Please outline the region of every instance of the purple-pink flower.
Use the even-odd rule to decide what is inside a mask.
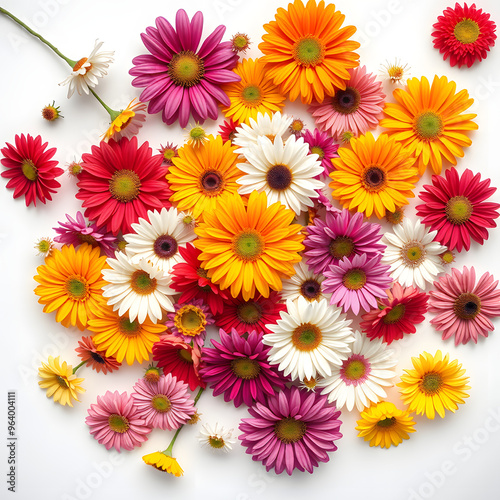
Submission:
[[[313,132],[307,130],[303,136],[304,140],[309,146],[309,153],[318,154],[319,160],[324,170],[321,176],[327,176],[333,169],[332,158],[336,158],[340,156],[337,153],[339,146],[326,132],[322,132],[316,128],[315,128]]]

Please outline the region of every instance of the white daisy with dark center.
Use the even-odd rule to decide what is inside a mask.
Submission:
[[[310,302],[315,301],[319,301],[325,298],[329,300],[331,294],[324,294],[322,283],[326,277],[321,274],[315,274],[303,260],[294,265],[295,273],[291,278],[283,281],[283,287],[280,293],[283,300],[296,300],[301,296]]]

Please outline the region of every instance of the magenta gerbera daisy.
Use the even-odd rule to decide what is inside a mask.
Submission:
[[[453,267],[452,273],[444,276],[434,283],[435,290],[430,292],[429,305],[429,311],[438,313],[430,322],[437,330],[443,332],[442,338],[447,339],[455,335],[455,345],[466,344],[471,340],[476,344],[480,336],[487,337],[489,332],[495,330],[490,318],[500,316],[500,291],[497,287],[499,281],[494,281],[494,277],[487,272],[481,276],[476,285],[476,275],[474,267],[468,268],[464,266],[462,273]]]
[[[66,214],[67,222],[58,221],[59,227],[53,228],[59,236],[54,237],[54,241],[63,244],[77,246],[83,243],[87,243],[95,247],[100,247],[103,252],[109,257],[114,257],[115,251],[116,238],[110,233],[103,228],[98,228],[95,223],[87,223],[82,213],[78,211],[74,220],[70,215]]]
[[[232,51],[231,41],[220,43],[226,28],[221,25],[199,46],[203,29],[203,13],[197,12],[190,21],[185,11],[181,9],[176,12],[176,29],[163,17],[156,18],[156,28],[148,27],[141,37],[150,54],[137,56],[132,61],[135,66],[128,73],[136,77],[131,83],[136,87],[145,87],[140,96],[140,100],[144,102],[149,101],[148,112],[152,114],[162,111],[162,120],[169,125],[178,120],[181,127],[187,127],[190,115],[196,123],[203,123],[207,118],[216,119],[218,114],[218,103],[228,107],[231,101],[220,88],[220,84],[240,81],[240,76],[231,71],[238,63],[238,55]]]
[[[391,344],[395,340],[399,340],[406,334],[414,334],[416,331],[415,325],[422,323],[424,321],[427,308],[428,297],[426,293],[420,291],[416,288],[412,287],[403,288],[399,283],[395,282],[391,290],[387,291],[388,298],[382,298],[378,300],[378,306],[362,316],[363,321],[359,325],[369,339],[382,338],[387,344]]]
[[[57,167],[58,161],[52,160],[57,148],[46,149],[48,143],[42,143],[42,138],[38,136],[34,138],[30,135],[15,135],[15,146],[6,142],[6,147],[1,149],[1,154],[5,157],[0,161],[7,170],[1,173],[2,178],[10,179],[5,187],[14,190],[13,198],[17,198],[24,195],[27,207],[32,203],[35,207],[37,199],[44,203],[52,200],[51,193],[55,193],[61,185],[55,179],[63,173],[62,169]]]
[[[147,218],[147,210],[160,210],[164,207],[170,207],[169,197],[172,194],[165,178],[167,167],[162,165],[162,155],[152,155],[152,151],[147,141],[138,148],[137,137],[130,139],[124,138],[117,142],[111,140],[107,143],[101,142],[99,146],[92,146],[92,154],[83,154],[83,171],[79,176],[77,199],[82,200],[82,205],[85,209],[85,215],[89,220],[94,221],[99,227],[104,226],[115,235],[121,230],[124,234],[132,232],[131,224],[138,221],[139,217]]]
[[[165,430],[174,430],[186,423],[195,412],[194,401],[188,392],[188,386],[169,373],[162,375],[157,382],[150,382],[142,378],[137,381],[133,388],[132,397],[139,412],[139,416],[145,420],[145,425],[154,428],[159,428]]]
[[[256,401],[265,404],[267,396],[275,395],[275,388],[283,390],[285,380],[280,375],[275,365],[269,365],[267,354],[271,348],[262,343],[263,334],[252,331],[246,338],[233,328],[229,334],[220,329],[220,342],[211,339],[212,347],[203,347],[202,352],[202,366],[200,373],[204,380],[214,391],[214,397],[223,394],[225,402],[232,401],[237,408],[243,403],[251,407]]]
[[[476,8],[475,3],[469,7],[466,3],[462,6],[457,2],[454,8],[450,7],[443,11],[443,15],[438,17],[438,22],[433,25],[434,48],[438,48],[445,61],[449,57],[451,66],[464,66],[471,67],[476,60],[480,61],[487,57],[487,52],[494,46],[496,37],[496,25],[490,18],[490,14]]]
[[[334,141],[326,132],[322,132],[315,128],[313,132],[307,130],[303,136],[304,140],[309,146],[309,152],[312,154],[317,154],[324,171],[321,175],[327,176],[332,171],[333,167],[331,160],[338,157],[337,151],[339,147]]]
[[[375,128],[381,118],[385,95],[382,89],[382,82],[376,80],[376,74],[367,73],[366,66],[349,69],[350,79],[346,81],[346,90],[336,89],[334,96],[328,96],[320,103],[313,103],[308,110],[315,120],[318,128],[327,132],[335,139],[339,139],[345,131],[349,131],[357,136]]]
[[[215,324],[226,331],[230,331],[234,328],[242,335],[247,332],[254,331],[266,333],[272,333],[265,325],[274,324],[280,319],[280,312],[286,310],[286,305],[280,302],[281,298],[278,292],[272,291],[267,299],[258,293],[253,299],[245,301],[241,295],[235,298],[229,297],[224,303],[224,309],[222,314],[216,315]]]
[[[379,224],[364,222],[362,213],[358,212],[352,214],[345,208],[340,214],[327,211],[325,221],[316,216],[313,224],[307,227],[307,235],[304,241],[306,249],[304,255],[307,259],[307,264],[317,273],[321,273],[344,258],[352,259],[355,255],[365,254],[370,258],[381,253],[385,249],[385,245],[378,243],[382,236],[379,232],[381,228]]]
[[[435,240],[446,246],[451,250],[461,251],[470,249],[471,239],[481,244],[488,238],[488,228],[496,227],[494,220],[499,216],[498,211],[500,204],[486,201],[497,189],[490,186],[490,179],[481,180],[481,174],[475,174],[467,168],[460,177],[456,168],[451,168],[445,172],[445,178],[438,175],[432,175],[432,185],[424,185],[424,189],[418,196],[425,203],[417,206],[417,215],[423,218],[423,223],[432,230],[438,230]]]
[[[387,297],[386,289],[391,285],[392,279],[389,275],[390,266],[380,264],[381,255],[370,258],[365,254],[354,256],[352,260],[345,258],[336,265],[332,265],[324,273],[326,278],[323,283],[325,292],[332,293],[330,304],[340,306],[346,313],[350,308],[356,316],[360,309],[367,311],[377,306],[377,298]]]
[[[340,431],[340,411],[327,402],[326,396],[321,396],[314,392],[302,391],[296,387],[286,388],[274,396],[269,397],[266,405],[258,403],[248,410],[252,418],[243,418],[239,428],[242,433],[239,437],[243,446],[247,448],[246,453],[251,454],[254,461],[261,461],[268,471],[273,468],[278,475],[285,470],[290,476],[294,470],[313,472],[313,468],[318,466],[320,462],[329,462],[329,453],[338,449],[334,442],[342,437]]]
[[[145,420],[139,417],[139,410],[136,406],[132,397],[125,392],[123,393],[107,391],[103,396],[97,396],[97,404],[92,404],[88,410],[88,415],[85,420],[90,429],[90,434],[92,434],[99,443],[104,445],[108,449],[115,448],[118,452],[122,449],[131,450],[135,447],[139,447],[148,439],[147,435],[151,432],[151,428],[145,425]]]

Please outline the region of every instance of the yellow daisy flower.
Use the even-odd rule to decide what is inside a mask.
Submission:
[[[405,439],[409,439],[408,433],[415,432],[414,426],[415,422],[408,411],[399,410],[393,403],[387,402],[380,402],[364,410],[360,415],[361,419],[357,421],[358,426],[356,428],[359,432],[358,437],[363,437],[365,441],[370,441],[370,446],[379,446],[383,448],[388,448],[392,445],[397,446]]]
[[[101,272],[106,263],[106,256],[100,257],[100,248],[84,243],[76,251],[73,245],[64,245],[61,250],[54,250],[51,256],[45,258],[45,264],[37,267],[37,275],[33,277],[39,284],[33,292],[40,297],[38,302],[45,305],[43,312],[50,313],[57,310],[56,321],[61,323],[64,327],[76,326],[81,330],[85,329],[89,319],[96,315],[100,306],[106,305],[106,300],[102,296],[102,287],[105,283],[102,278]]]
[[[425,352],[418,357],[412,357],[413,370],[405,370],[406,375],[402,375],[401,382],[396,385],[401,388],[402,398],[405,404],[409,406],[409,411],[424,414],[430,419],[434,419],[436,411],[443,419],[445,415],[445,409],[455,412],[458,408],[458,404],[464,404],[464,398],[470,397],[465,391],[471,388],[467,385],[469,378],[465,376],[465,371],[456,359],[449,363],[449,353],[443,358],[442,353],[438,350],[434,356]]]
[[[123,137],[130,138],[138,133],[138,132],[146,118],[146,113],[147,105],[139,101],[135,103],[133,102],[137,99],[134,98],[125,109],[119,112],[107,109],[113,119],[108,129],[104,135],[104,140],[107,141],[111,138],[117,141]]]
[[[167,472],[177,477],[183,476],[183,470],[180,466],[175,458],[168,455],[163,452],[155,452],[150,454],[149,454],[142,457],[145,463],[152,466],[158,470]]]

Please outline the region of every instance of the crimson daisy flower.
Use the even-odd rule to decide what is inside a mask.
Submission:
[[[178,379],[188,384],[191,391],[193,391],[198,387],[206,388],[206,383],[200,378],[199,369],[201,353],[199,348],[196,344],[192,346],[186,343],[174,335],[166,335],[153,345],[153,358],[157,363],[158,367],[163,368],[165,373],[170,373]]]
[[[497,211],[500,204],[485,201],[497,190],[490,186],[490,179],[481,180],[481,174],[475,174],[467,168],[460,177],[456,168],[447,169],[444,177],[436,175],[432,176],[432,185],[424,185],[424,190],[418,195],[424,204],[417,206],[417,215],[423,218],[423,223],[432,230],[437,230],[436,240],[448,247],[452,252],[455,248],[458,252],[470,249],[471,239],[481,244],[488,238],[488,228],[497,227],[494,221],[499,215]]]
[[[233,143],[233,140],[236,134],[236,129],[239,125],[238,122],[233,121],[230,117],[229,120],[225,120],[219,127],[218,134],[223,138],[223,142],[230,141]]]
[[[15,146],[6,142],[6,147],[1,149],[1,154],[5,157],[0,161],[7,170],[1,173],[1,177],[9,179],[6,187],[14,190],[13,198],[17,198],[24,195],[27,207],[32,203],[35,207],[37,198],[43,203],[52,200],[51,193],[55,193],[61,185],[55,178],[60,176],[64,171],[56,166],[58,161],[51,160],[56,152],[56,148],[46,149],[48,143],[42,143],[42,138],[38,136],[34,138],[30,135],[15,135]]]
[[[136,87],[145,87],[140,96],[142,102],[149,101],[148,112],[152,114],[162,111],[162,120],[169,125],[178,120],[181,127],[187,127],[190,113],[196,123],[203,123],[207,118],[218,119],[218,102],[227,107],[231,104],[228,97],[220,88],[221,83],[239,82],[241,77],[232,71],[238,61],[238,55],[232,51],[231,41],[220,43],[226,28],[221,25],[199,46],[203,29],[203,13],[197,12],[190,21],[185,11],[181,9],[176,12],[176,29],[163,17],[156,18],[156,28],[148,27],[141,37],[150,54],[137,56],[132,61],[135,66],[128,73],[136,77],[131,83]]]
[[[188,243],[185,248],[179,247],[179,251],[185,262],[175,264],[172,268],[171,275],[172,279],[171,288],[181,294],[178,300],[178,304],[182,304],[190,302],[197,299],[201,299],[203,303],[207,304],[212,314],[215,315],[223,312],[224,306],[224,300],[228,300],[228,294],[220,289],[207,278],[207,271],[201,268],[198,258],[201,251],[195,248],[192,244]]]
[[[92,146],[92,153],[82,155],[83,171],[79,176],[77,199],[84,201],[82,205],[85,209],[85,216],[90,220],[96,222],[97,226],[104,226],[115,235],[121,230],[125,234],[133,231],[131,224],[138,221],[140,217],[147,219],[147,210],[160,210],[171,205],[168,200],[171,194],[165,177],[168,167],[162,165],[162,155],[152,155],[152,151],[147,141],[138,148],[137,137],[130,139],[124,138],[117,142],[111,140],[107,143],[102,141],[99,146]]]
[[[122,365],[114,357],[106,356],[106,350],[98,350],[93,341],[92,337],[83,337],[78,343],[79,347],[75,349],[79,357],[86,362],[86,367],[90,366],[91,368],[99,373],[101,371],[105,374],[110,373],[117,369]]]
[[[255,330],[259,333],[272,333],[265,325],[274,324],[280,319],[280,312],[286,310],[286,305],[278,302],[282,299],[278,292],[272,291],[267,299],[258,293],[253,299],[245,301],[241,294],[236,298],[230,297],[224,302],[224,308],[223,313],[216,316],[215,320],[215,324],[226,331],[236,330],[240,335]]]
[[[403,288],[399,283],[395,282],[391,290],[387,291],[388,298],[381,298],[378,302],[378,307],[370,311],[362,316],[363,321],[359,325],[369,339],[382,338],[387,344],[391,344],[395,340],[403,338],[404,334],[412,334],[416,332],[415,325],[423,322],[427,307],[428,296],[416,288],[412,287]]]
[[[434,48],[438,48],[445,61],[449,57],[451,66],[464,66],[471,67],[476,60],[480,61],[487,57],[487,53],[495,43],[496,35],[496,25],[490,18],[490,14],[482,11],[482,9],[476,9],[476,4],[469,6],[465,3],[462,7],[457,1],[455,8],[449,7],[438,18],[438,22],[433,25]]]

